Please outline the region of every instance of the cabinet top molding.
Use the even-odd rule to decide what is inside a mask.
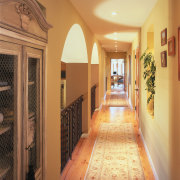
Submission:
[[[47,33],[50,28],[52,28],[52,26],[47,22],[42,10],[36,0],[0,0],[0,9],[1,13],[0,22],[0,26],[10,30],[18,32],[16,31],[20,30],[26,33],[30,34],[33,36],[34,34],[34,38],[38,37],[47,40]]]

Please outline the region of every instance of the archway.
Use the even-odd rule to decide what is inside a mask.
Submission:
[[[66,63],[88,63],[88,59],[86,43],[85,39],[84,34],[80,25],[76,24],[74,24],[71,28],[69,32],[68,33],[64,46],[61,61],[62,61]]]
[[[64,99],[64,107],[61,108],[63,108],[67,107],[78,98],[82,95],[83,95],[82,113],[82,132],[87,132],[88,130],[88,117],[87,113],[88,109],[88,100],[87,96],[88,90],[88,61],[87,48],[84,34],[82,29],[80,25],[78,24],[74,24],[70,29],[67,35],[67,37],[64,46],[61,59],[61,74],[62,78],[61,83],[62,81],[61,88],[61,103]],[[62,88],[64,85],[64,89]]]

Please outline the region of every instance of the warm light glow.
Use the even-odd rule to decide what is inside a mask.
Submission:
[[[91,64],[99,64],[99,58],[97,45],[95,42],[93,48],[92,53]]]
[[[141,27],[149,15],[152,9],[155,5],[157,1],[158,0],[137,0],[139,1],[131,0],[105,0],[107,1],[102,1],[102,3],[99,3],[99,4],[94,11],[95,15],[100,18],[107,21],[122,25],[132,26],[137,27]],[[110,17],[109,14],[112,14]],[[116,11],[113,10],[116,9]],[[117,14],[118,11],[118,16]]]
[[[119,32],[121,33],[117,33],[115,37],[114,33],[105,35],[106,38],[109,39],[115,40],[123,42],[133,42],[133,41],[136,37],[138,34],[137,32]]]
[[[87,49],[84,34],[80,25],[76,24],[74,24],[71,28],[68,34],[64,45],[61,61],[68,63],[88,63]]]

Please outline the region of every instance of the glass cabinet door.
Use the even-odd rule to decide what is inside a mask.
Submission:
[[[21,107],[18,107],[18,104],[20,104],[20,98],[18,99],[20,91],[20,82],[18,78],[20,74],[19,73],[21,68],[19,63],[21,56],[21,50],[22,52],[21,46],[14,44],[4,42],[0,41],[0,180],[15,180],[20,178],[21,157],[20,138],[20,115]]]
[[[26,47],[25,50],[25,84],[25,102],[24,100],[25,106],[25,114],[24,118],[26,130],[25,133],[25,141],[24,139],[25,147],[25,161],[26,171],[25,169],[26,175],[25,173],[26,178],[30,178],[32,176],[36,177],[36,179],[42,176],[42,121],[42,51],[31,48]]]

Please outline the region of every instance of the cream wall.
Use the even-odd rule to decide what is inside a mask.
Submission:
[[[154,30],[154,55],[156,63],[157,68],[156,75],[156,87],[155,89],[156,93],[154,99],[154,118],[149,114],[147,110],[147,93],[145,89],[145,82],[143,78],[143,65],[141,61],[140,84],[140,127],[143,135],[155,168],[158,176],[160,180],[163,179],[163,180],[170,179],[170,169],[169,164],[170,160],[170,156],[169,149],[170,151],[169,141],[170,133],[169,135],[170,113],[172,107],[170,103],[171,93],[170,86],[171,82],[170,73],[170,67],[171,69],[170,61],[171,61],[169,57],[167,57],[167,68],[161,68],[161,59],[160,54],[163,50],[167,50],[167,45],[161,47],[161,31],[166,28],[168,29],[168,38],[169,36],[169,31],[170,27],[168,22],[169,20],[169,10],[168,6],[170,1],[168,0],[158,0],[157,4],[152,11],[150,15],[143,26],[141,30],[142,34],[141,35],[141,54],[146,50],[148,41],[147,34],[150,28],[153,24]]]
[[[46,7],[47,20],[53,27],[48,33],[47,61],[46,63],[47,71],[47,106],[46,137],[46,179],[49,180],[51,179],[56,180],[60,180],[60,80],[61,58],[64,45],[67,35],[72,25],[77,24],[81,26],[84,33],[85,38],[87,47],[88,61],[88,123],[88,128],[90,125],[90,115],[91,117],[90,109],[90,105],[91,73],[91,55],[94,42],[96,42],[93,34],[84,22],[70,2],[66,0],[39,0],[42,5]],[[100,80],[103,79],[104,74],[104,52],[97,41],[98,46],[100,67]],[[100,90],[100,100],[104,95],[104,82],[102,80]]]

